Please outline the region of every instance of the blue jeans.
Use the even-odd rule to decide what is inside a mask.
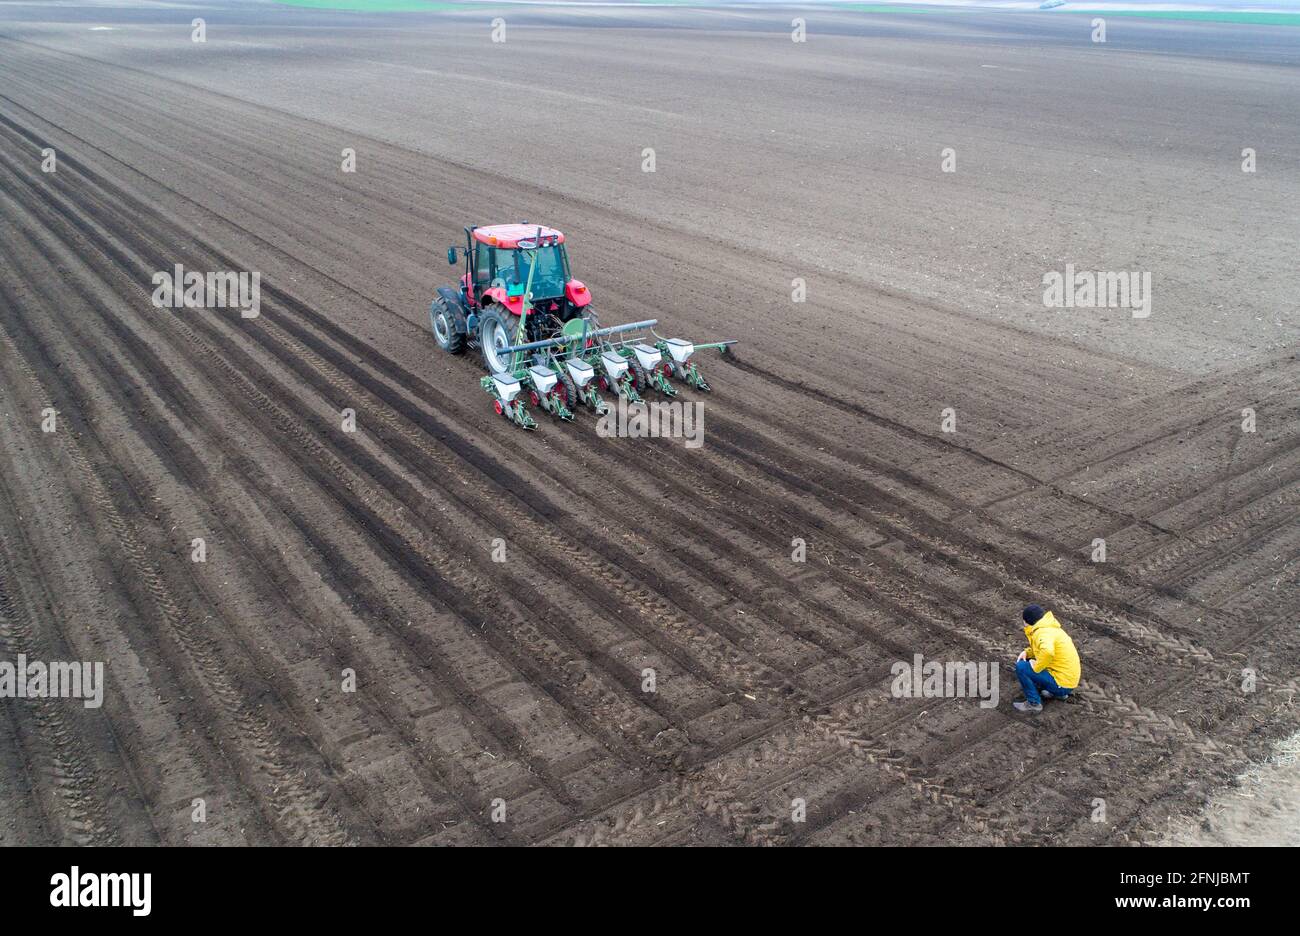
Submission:
[[[1059,698],[1069,695],[1073,690],[1059,687],[1055,679],[1046,669],[1036,674],[1028,660],[1021,660],[1016,662],[1016,674],[1027,701],[1033,704],[1041,704],[1042,700],[1040,692],[1044,690]]]

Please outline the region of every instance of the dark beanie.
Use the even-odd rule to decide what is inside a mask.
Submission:
[[[1023,619],[1027,625],[1033,625],[1045,615],[1044,610],[1040,605],[1032,604],[1024,608],[1022,615]]]

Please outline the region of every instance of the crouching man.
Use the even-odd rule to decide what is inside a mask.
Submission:
[[[1012,703],[1017,711],[1028,713],[1042,712],[1042,699],[1066,699],[1078,685],[1081,677],[1081,663],[1073,641],[1063,629],[1052,613],[1037,605],[1029,605],[1022,613],[1029,645],[1017,658],[1016,673],[1025,696],[1025,701]]]

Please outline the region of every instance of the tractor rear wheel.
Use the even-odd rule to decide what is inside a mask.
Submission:
[[[435,296],[431,304],[430,314],[432,328],[436,341],[441,348],[451,354],[461,354],[465,349],[466,337],[463,333],[456,330],[452,311],[448,307],[447,301],[441,296]]]
[[[490,374],[509,372],[511,355],[503,353],[504,349],[513,345],[520,321],[519,317],[505,313],[497,308],[484,311],[479,317],[479,342],[484,364]]]

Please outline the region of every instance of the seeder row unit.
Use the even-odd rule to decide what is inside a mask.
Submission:
[[[704,392],[711,389],[692,357],[701,349],[716,349],[724,353],[732,341],[697,344],[677,338],[664,339],[654,333],[655,319],[590,330],[587,318],[571,320],[558,337],[500,348],[501,355],[510,357],[512,368],[482,377],[481,385],[493,398],[496,411],[524,429],[538,427],[525,401],[559,419],[573,420],[577,406],[585,407],[597,415],[604,415],[609,407],[601,392],[609,392],[630,403],[640,403],[651,389],[671,399],[679,392],[672,379]]]

